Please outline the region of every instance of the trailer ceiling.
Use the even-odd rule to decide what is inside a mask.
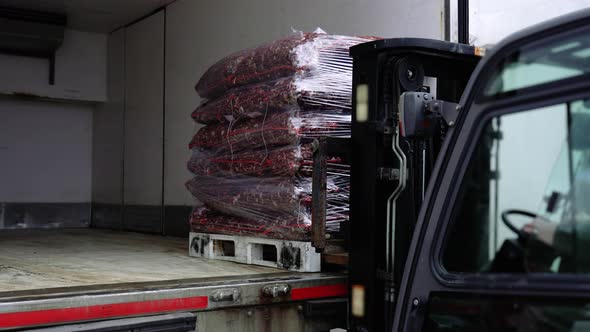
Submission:
[[[110,32],[135,20],[149,13],[174,1],[175,0],[0,0],[0,6],[51,12],[64,13],[68,16],[68,27],[78,30],[103,33]]]

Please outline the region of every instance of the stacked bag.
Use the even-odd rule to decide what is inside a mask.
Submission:
[[[329,35],[320,30],[311,33],[298,33],[225,57],[209,68],[196,85],[197,93],[206,100],[191,114],[194,121],[205,125],[194,136],[188,147],[194,152],[187,167],[195,176],[185,184],[193,196],[206,205],[194,209],[190,218],[192,232],[254,236],[303,241],[310,240],[312,183],[312,141],[321,136],[346,137],[350,136],[352,73],[352,61],[348,54],[349,47],[375,38]],[[337,232],[341,222],[348,220],[349,166],[337,158],[328,157],[327,177],[326,226],[328,232]]]

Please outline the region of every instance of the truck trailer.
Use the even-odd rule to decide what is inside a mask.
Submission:
[[[585,10],[517,32],[489,50],[464,44],[421,38],[379,39],[350,48],[353,64],[352,137],[315,141],[313,206],[320,206],[325,198],[326,158],[337,154],[351,161],[350,222],[343,226],[338,245],[349,253],[331,255],[332,243],[322,228],[326,215],[314,215],[313,251],[325,254],[322,272],[295,272],[272,267],[281,265],[280,247],[260,246],[264,267],[188,256],[201,244],[188,237],[188,207],[162,204],[168,187],[142,187],[149,177],[167,178],[166,159],[161,153],[152,165],[150,157],[150,133],[161,130],[155,144],[165,145],[166,114],[142,112],[142,107],[170,102],[176,92],[163,93],[162,77],[144,72],[146,62],[165,58],[133,24],[110,40],[108,58],[125,59],[125,69],[109,66],[109,103],[94,113],[94,177],[95,198],[118,192],[113,199],[65,205],[2,202],[0,212],[0,330],[69,331],[325,331],[336,329],[355,331],[572,331],[585,330],[588,298],[585,263],[586,183],[589,79],[587,73],[589,10]],[[85,90],[26,92],[5,91],[2,99],[16,111],[6,112],[4,133],[23,130],[30,119],[22,115],[40,101],[72,112],[99,103],[102,97],[79,97]],[[58,32],[39,50],[24,49],[4,34],[0,39],[11,42],[18,56],[34,57],[47,64],[47,85],[54,86],[61,81],[55,50],[60,38]],[[147,35],[166,44],[165,35],[152,28],[167,19],[163,9],[138,22]],[[32,156],[35,171],[52,173],[66,155],[56,150],[54,155]],[[62,17],[29,12],[36,24],[65,25]],[[30,146],[55,143],[55,133],[44,135],[41,127]],[[23,19],[23,10],[1,10],[5,22]],[[52,117],[33,111],[45,126],[54,126]],[[72,136],[63,134],[64,148],[77,148]],[[29,165],[12,164],[3,160],[6,167],[31,169]],[[138,198],[157,201],[159,208],[142,203]],[[6,141],[6,157],[17,155]],[[117,38],[135,46],[118,48]],[[84,120],[69,124],[74,131]],[[25,195],[38,189],[21,189]]]

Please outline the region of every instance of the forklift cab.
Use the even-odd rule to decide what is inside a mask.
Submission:
[[[477,66],[460,101],[461,109],[454,126],[450,127],[429,183],[414,231],[395,308],[393,331],[582,331],[590,329],[590,255],[590,63],[590,9],[544,23],[513,35],[498,45]]]
[[[360,45],[350,50],[354,60],[351,191],[350,282],[351,328],[360,331],[581,331],[590,329],[590,201],[590,9],[537,25],[513,35],[496,46],[486,57],[479,61],[480,50],[466,45],[416,40],[383,41]]]

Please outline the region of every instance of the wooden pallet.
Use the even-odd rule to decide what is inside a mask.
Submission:
[[[211,259],[230,261],[239,263],[272,267],[300,272],[319,272],[321,269],[321,255],[315,251],[310,242],[292,241],[242,236],[198,233],[191,232],[189,239],[189,255],[195,257],[201,257]]]

